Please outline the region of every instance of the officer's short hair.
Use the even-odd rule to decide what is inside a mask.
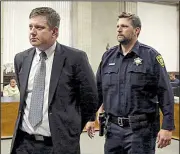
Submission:
[[[135,28],[139,27],[141,30],[141,23],[140,18],[136,15],[131,13],[123,12],[118,16],[118,19],[123,18],[127,18],[131,20],[132,22],[132,26]]]
[[[29,16],[29,20],[30,19],[36,16],[45,16],[47,21],[47,23],[50,28],[54,28],[55,27],[59,28],[60,21],[60,17],[58,13],[53,9],[49,7],[39,7],[34,9],[33,9],[30,14]]]

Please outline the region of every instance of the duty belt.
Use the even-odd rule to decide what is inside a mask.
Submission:
[[[130,126],[129,123],[129,118],[121,117],[110,116],[109,118],[109,122],[111,122],[115,124],[120,126],[121,127],[125,127]]]

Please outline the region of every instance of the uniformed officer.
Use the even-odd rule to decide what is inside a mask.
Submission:
[[[97,83],[99,94],[99,107],[103,104],[104,110],[108,116],[108,120],[106,137],[104,149],[106,154],[154,154],[155,152],[156,136],[157,138],[158,149],[165,147],[171,143],[172,131],[174,128],[174,110],[173,112],[174,100],[172,90],[169,79],[162,56],[153,48],[141,43],[137,39],[141,29],[141,22],[138,16],[128,13],[123,12],[118,18],[117,27],[117,38],[119,45],[111,48],[103,54],[97,73]],[[86,126],[89,136],[93,138],[94,122],[89,122]],[[163,119],[161,129],[159,129],[159,107],[163,114]]]

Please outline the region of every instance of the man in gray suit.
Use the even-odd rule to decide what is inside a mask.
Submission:
[[[17,54],[14,59],[15,69],[18,87],[20,91],[20,106],[11,147],[11,154],[80,154],[80,144],[79,146],[80,135],[86,123],[96,114],[97,92],[94,74],[88,61],[87,55],[82,51],[59,44],[57,41],[60,18],[56,11],[48,7],[40,7],[32,10],[29,17],[30,21],[29,26],[30,33],[29,36],[30,42],[33,47]]]

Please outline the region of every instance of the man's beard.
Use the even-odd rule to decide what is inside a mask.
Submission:
[[[125,45],[129,44],[130,41],[131,43],[131,39],[123,38],[125,39],[118,39],[118,41],[120,44]]]
[[[121,39],[118,39],[118,36],[117,38],[118,42],[123,45],[128,45],[131,41],[132,43],[133,38],[137,35],[134,34],[130,34],[132,35],[128,35],[128,37],[125,37],[123,34]]]

